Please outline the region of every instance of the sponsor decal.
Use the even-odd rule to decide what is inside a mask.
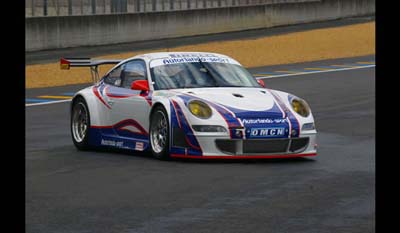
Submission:
[[[160,58],[152,60],[151,59],[150,65],[149,63],[150,67],[151,68],[159,66],[171,64],[186,63],[192,63],[199,62],[200,58],[202,62],[207,63],[227,63],[231,64],[240,65],[238,62],[228,57],[219,56],[211,54],[202,54],[190,53],[188,54],[168,54],[171,55],[167,58]]]
[[[275,137],[284,136],[285,134],[285,128],[279,127],[272,127],[270,128],[252,128],[250,134],[251,137]]]
[[[281,124],[286,123],[289,121],[285,118],[286,119],[275,119],[265,118],[247,119],[238,119],[244,124]]]
[[[200,58],[202,62],[212,62],[225,63],[229,63],[229,59],[216,57],[205,57],[201,58],[197,57],[186,57],[184,58],[173,58],[163,59],[163,64],[172,64],[181,63],[185,63],[198,62]]]
[[[144,150],[144,143],[142,142],[136,142],[135,146],[135,150],[142,151]]]
[[[106,140],[104,140],[103,138],[101,141],[101,145],[107,146],[122,147],[123,147],[123,141]]]
[[[176,58],[193,57],[217,57],[217,56],[213,54],[201,53],[182,53],[178,54],[170,54],[168,55],[172,58]]]

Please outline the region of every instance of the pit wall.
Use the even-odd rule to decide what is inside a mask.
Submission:
[[[26,45],[26,51],[34,51],[75,47],[113,44],[189,36],[264,28],[330,20],[342,18],[375,14],[375,0],[324,0],[320,1],[309,1],[293,3],[283,3],[253,6],[223,7],[218,8],[156,12],[98,15],[76,16],[63,16],[31,17],[25,19]]]

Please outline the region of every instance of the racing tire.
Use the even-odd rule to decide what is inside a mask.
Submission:
[[[149,133],[150,149],[154,157],[161,160],[170,160],[169,151],[170,127],[169,124],[168,115],[164,107],[160,106],[157,106],[151,115],[150,120],[150,128]]]
[[[74,101],[71,110],[71,119],[70,124],[71,134],[73,142],[77,149],[82,150],[89,150],[89,138],[90,118],[90,114],[87,105],[86,101],[81,97],[77,97]]]

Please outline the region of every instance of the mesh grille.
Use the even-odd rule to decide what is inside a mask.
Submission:
[[[309,141],[309,137],[299,138],[287,139],[289,138],[281,139],[259,139],[241,140],[219,139],[216,140],[216,145],[219,150],[225,153],[230,154],[257,154],[288,153],[292,153],[294,152],[299,153],[303,151],[307,148]]]
[[[290,151],[293,152],[304,150],[306,146],[307,146],[309,142],[309,138],[307,137],[303,138],[296,138],[292,139],[291,145],[290,147]]]
[[[243,153],[285,153],[288,147],[289,139],[271,139],[269,140],[244,140],[243,143]]]
[[[216,144],[218,148],[218,149],[226,153],[231,154],[236,154],[237,150],[238,150],[237,145],[241,142],[238,140],[218,140],[217,139]]]

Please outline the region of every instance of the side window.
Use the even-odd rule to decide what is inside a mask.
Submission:
[[[122,67],[120,66],[113,70],[104,78],[104,82],[108,84],[116,86],[120,86],[121,84],[121,73]]]
[[[126,63],[121,66],[122,67],[121,72],[121,76],[120,74],[122,85],[120,86],[126,88],[130,89],[131,87],[132,82],[138,80],[147,80],[146,69],[145,62],[141,60],[135,60]]]

